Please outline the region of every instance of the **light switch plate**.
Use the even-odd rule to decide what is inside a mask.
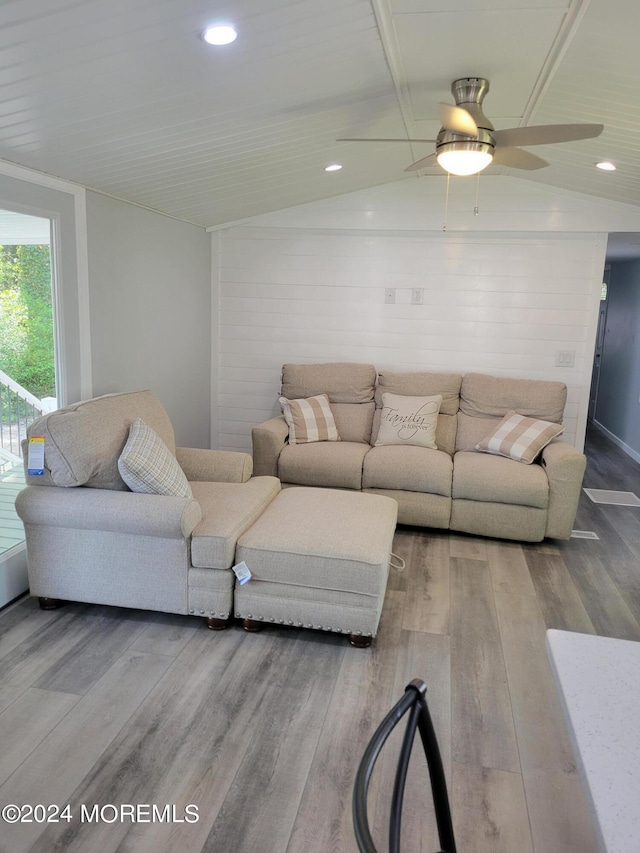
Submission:
[[[556,357],[555,364],[557,367],[572,368],[575,366],[575,350],[568,351],[556,351]]]

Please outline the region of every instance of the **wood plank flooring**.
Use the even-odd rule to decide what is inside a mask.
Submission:
[[[352,649],[341,636],[273,627],[249,636],[238,627],[214,634],[193,618],[78,604],[45,613],[28,597],[0,613],[0,804],[71,804],[72,822],[0,825],[0,853],[176,853],[357,853],[351,821],[351,794],[356,767],[377,724],[414,676],[424,679],[447,774],[459,853],[596,853],[597,845],[545,651],[545,630],[550,627],[640,640],[640,509],[594,505],[584,495],[575,527],[596,532],[600,539],[526,545],[403,527],[398,529],[393,550],[407,561],[404,572],[391,572],[378,640],[367,650]],[[414,853],[438,850],[425,762],[417,750],[411,764],[403,821],[403,849]],[[586,486],[640,491],[640,467],[599,434],[589,437]],[[397,732],[381,759],[370,789],[371,820],[382,850],[387,848],[385,832],[394,768],[391,751],[398,743]],[[128,804],[175,805],[176,822],[114,820],[115,809]],[[81,805],[105,807],[101,823],[82,820]],[[198,822],[184,821],[187,805],[197,806]]]

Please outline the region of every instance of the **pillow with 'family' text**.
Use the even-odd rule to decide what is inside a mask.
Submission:
[[[375,446],[390,445],[407,445],[420,446],[431,449],[437,449],[435,438],[438,416],[442,400],[442,395],[422,397],[406,396],[385,392],[382,396],[382,408],[379,431]]]

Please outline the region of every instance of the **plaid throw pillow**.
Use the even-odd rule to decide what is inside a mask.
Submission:
[[[562,425],[519,415],[514,411],[509,411],[491,433],[476,445],[476,450],[497,455],[501,455],[530,465],[544,447],[554,438],[561,434],[565,430]]]
[[[309,443],[323,441],[341,441],[330,405],[328,396],[324,394],[304,399],[287,400],[284,396],[279,399],[284,417],[289,427],[289,444]]]
[[[140,493],[166,495],[182,497],[193,497],[191,488],[184,473],[175,458],[155,431],[138,418],[131,425],[128,439],[118,460],[118,469],[122,478],[131,491]]]

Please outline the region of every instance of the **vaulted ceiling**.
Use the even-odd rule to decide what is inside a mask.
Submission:
[[[407,165],[434,150],[429,144],[336,142],[339,137],[435,137],[439,129],[438,102],[452,103],[450,82],[464,76],[486,76],[491,86],[483,108],[498,129],[529,124],[600,122],[606,126],[600,138],[534,149],[551,164],[536,172],[515,172],[498,166],[488,170],[628,203],[640,205],[640,5],[634,0],[208,0],[6,0],[0,4],[0,157],[205,226],[243,220],[254,215],[397,180],[426,180],[442,171],[436,166],[416,175],[403,172]],[[216,20],[232,21],[240,34],[232,45],[216,48],[203,43],[201,31]],[[617,163],[617,172],[603,173],[593,165],[603,158]],[[326,174],[325,165],[340,162],[343,170]]]

